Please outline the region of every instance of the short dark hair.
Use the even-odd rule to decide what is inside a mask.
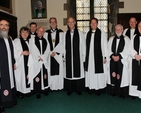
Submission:
[[[90,19],[90,24],[92,20],[95,20],[98,24],[98,19],[94,17]]]
[[[29,35],[29,31],[30,31],[28,27],[24,26],[22,27],[21,27],[19,32],[20,34],[20,38],[21,36],[21,32],[23,31],[27,31]]]
[[[37,23],[36,22],[32,22],[31,21],[30,26],[32,25],[36,25],[37,27]]]

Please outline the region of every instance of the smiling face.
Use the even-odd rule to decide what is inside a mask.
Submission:
[[[23,39],[27,39],[27,38],[29,34],[29,32],[25,30],[24,30],[22,31],[21,32],[21,36]]]
[[[68,27],[71,29],[69,30],[73,30],[75,28],[76,22],[74,18],[70,17],[68,20]]]
[[[53,19],[50,19],[50,26],[52,29],[56,29],[57,27],[57,22],[55,18],[51,18]]]
[[[42,27],[38,27],[37,31],[37,35],[38,37],[42,37],[44,34],[44,28]]]
[[[96,29],[98,25],[97,21],[94,19],[92,19],[90,25],[92,30],[96,30]]]
[[[1,20],[0,23],[0,36],[3,37],[8,37],[9,25],[9,23],[5,20]]]
[[[131,29],[135,29],[136,28],[136,24],[137,24],[136,18],[132,17],[129,22],[129,24],[131,28]]]
[[[120,37],[122,35],[123,31],[123,26],[119,24],[115,26],[115,32],[118,37]]]

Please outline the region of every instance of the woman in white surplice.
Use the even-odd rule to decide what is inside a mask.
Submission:
[[[28,38],[29,34],[29,29],[26,27],[22,27],[20,30],[20,37],[15,39],[14,41],[15,49],[15,50],[17,54],[15,54],[16,61],[17,65],[17,69],[15,71],[15,76],[17,91],[19,92],[18,95],[20,98],[24,98],[24,95],[22,94],[26,94],[30,92],[31,91],[30,88],[30,84],[28,84],[28,65],[27,67],[29,52],[29,42]]]

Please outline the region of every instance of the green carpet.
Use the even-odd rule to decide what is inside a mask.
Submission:
[[[107,94],[103,94],[99,96],[93,95],[95,94],[90,95],[85,92],[81,95],[80,96],[75,93],[74,92],[71,96],[67,96],[65,91],[61,91],[57,92],[53,92],[48,95],[49,96],[41,95],[41,99],[36,99],[36,96],[34,95],[30,97],[26,97],[24,100],[18,99],[18,105],[12,108],[7,108],[5,109],[6,113],[141,113],[141,100],[139,99],[131,100],[128,98],[122,99],[118,97],[114,97]]]

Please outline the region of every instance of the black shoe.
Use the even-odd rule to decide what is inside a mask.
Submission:
[[[38,93],[36,96],[37,99],[40,99],[41,97],[40,93],[39,95]]]
[[[72,93],[73,92],[67,92],[67,94],[69,97]]]
[[[20,95],[19,97],[20,99],[24,99],[24,95]]]
[[[100,96],[101,94],[100,93],[96,93],[95,95]]]
[[[121,100],[122,99],[126,98],[124,96],[120,96]]]
[[[82,95],[82,92],[75,92],[79,95]]]
[[[138,97],[131,96],[130,97],[131,100],[134,100]]]
[[[88,93],[90,95],[94,93],[94,91],[93,90],[89,90]]]
[[[117,95],[116,94],[112,94],[113,97]]]
[[[0,113],[5,113],[5,109],[2,107],[0,107]]]
[[[49,95],[48,92],[45,92],[44,95],[47,96]]]

